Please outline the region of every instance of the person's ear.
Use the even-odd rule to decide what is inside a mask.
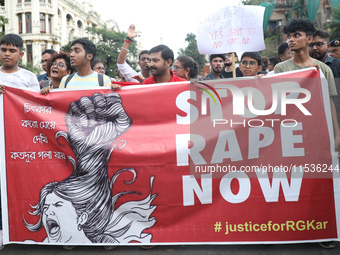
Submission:
[[[19,55],[19,59],[22,59],[24,55],[24,52],[22,50]]]
[[[82,225],[82,226],[87,222],[88,218],[88,213],[85,212],[83,213],[78,217],[77,222],[78,225]]]
[[[170,68],[172,64],[172,59],[168,59],[167,61],[166,59],[166,63],[169,67]]]
[[[93,54],[92,53],[88,53],[87,56],[87,60],[91,61],[93,57]]]
[[[258,67],[258,71],[256,72],[260,72],[262,69],[262,65],[259,65]]]

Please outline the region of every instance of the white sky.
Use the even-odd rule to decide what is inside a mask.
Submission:
[[[120,31],[127,31],[130,24],[136,25],[136,30],[142,32],[140,39],[142,49],[149,49],[162,43],[168,46],[173,50],[176,58],[179,47],[184,49],[187,45],[185,41],[186,34],[191,32],[196,34],[199,22],[207,16],[213,13],[217,10],[229,5],[238,5],[238,0],[215,0],[211,2],[207,1],[187,0],[172,0],[168,1],[154,0],[76,0],[79,2],[88,2],[92,4],[94,9],[101,17],[103,21],[111,19],[115,20],[118,24]]]

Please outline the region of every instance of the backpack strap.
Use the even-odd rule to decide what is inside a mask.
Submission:
[[[72,79],[75,74],[76,73],[71,73],[73,74],[70,74],[67,78],[65,82],[65,87],[66,89],[67,85],[71,79]]]
[[[104,85],[103,80],[103,74],[102,73],[98,73],[98,80],[99,86],[103,86]]]

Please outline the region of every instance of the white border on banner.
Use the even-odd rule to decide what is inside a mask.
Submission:
[[[0,125],[0,174],[1,196],[1,206],[2,220],[3,242],[5,244],[9,243],[9,231],[8,216],[7,199],[7,195],[6,174],[6,161],[5,138],[4,125]],[[4,124],[4,95],[2,95],[4,94],[0,95],[0,122]]]

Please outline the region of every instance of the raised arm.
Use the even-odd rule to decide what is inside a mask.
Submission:
[[[128,52],[128,48],[133,38],[137,36],[137,34],[135,31],[135,27],[132,23],[132,25],[130,25],[128,30],[127,33],[127,37],[124,42],[120,52],[117,59],[117,63],[120,64],[124,64]]]

